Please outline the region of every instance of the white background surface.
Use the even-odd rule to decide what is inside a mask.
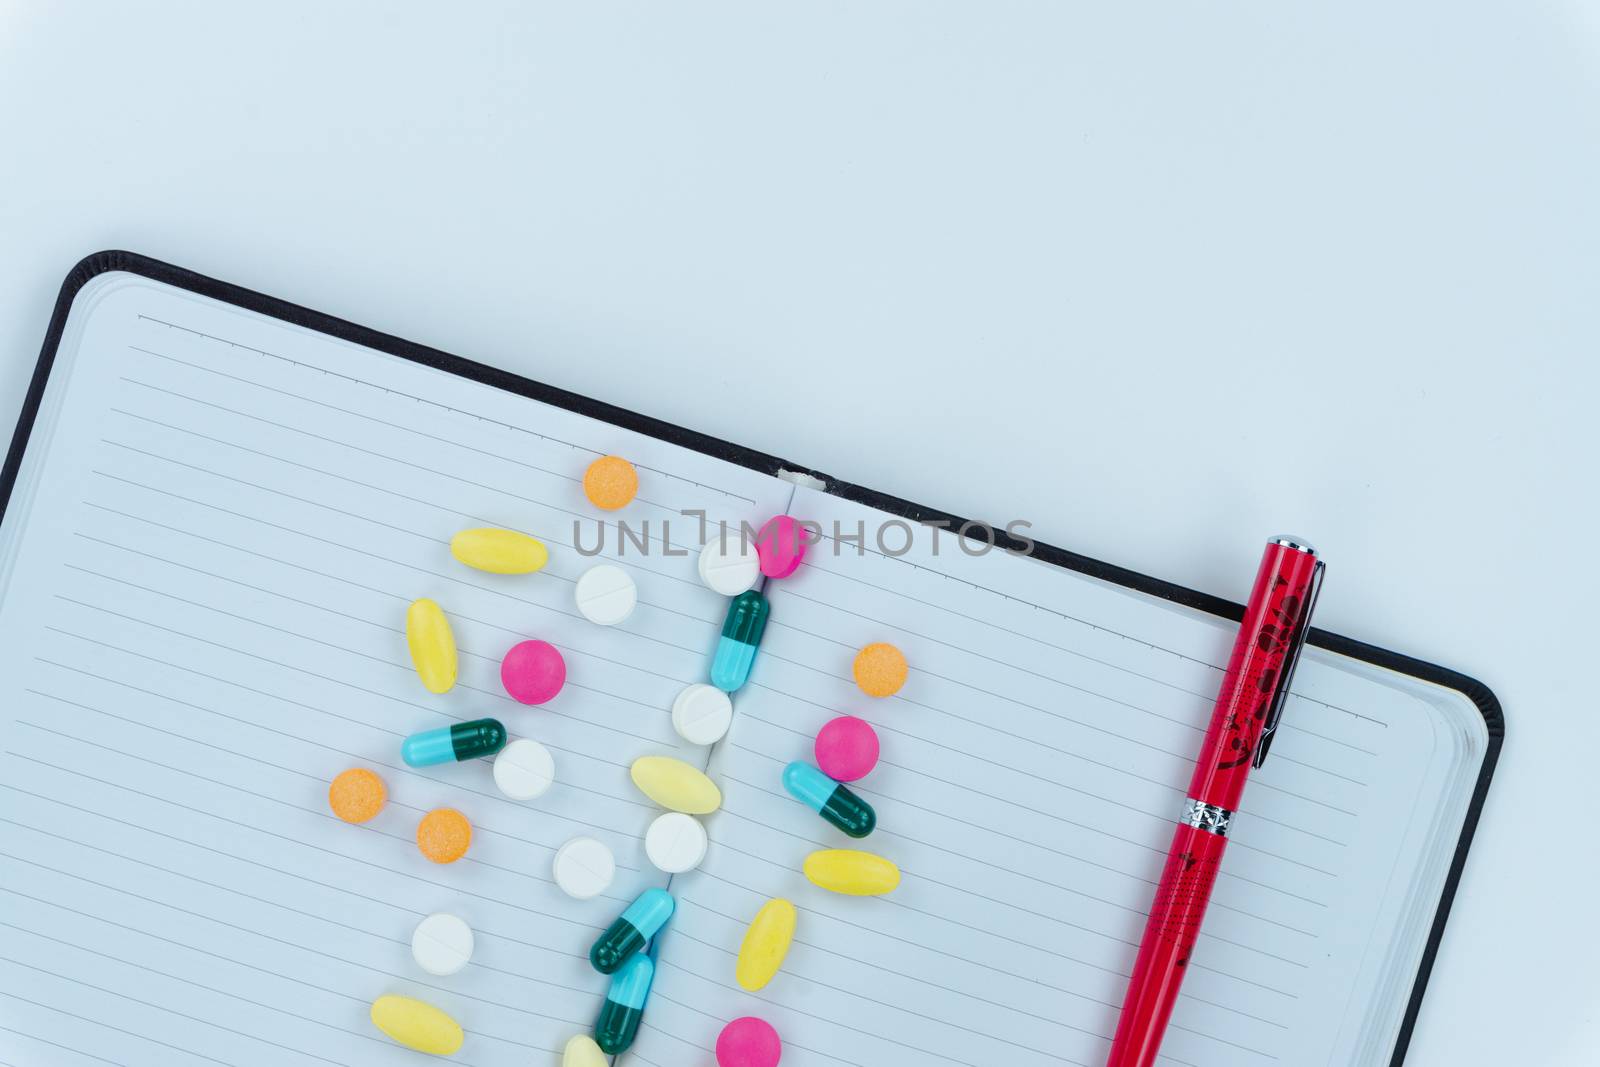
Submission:
[[[0,0],[0,422],[18,408],[62,276],[85,252],[122,246],[680,423],[959,514],[1032,521],[1039,538],[1239,599],[1265,533],[1303,531],[1332,561],[1320,624],[1475,673],[1500,695],[1509,718],[1506,751],[1418,1027],[1409,1067],[1491,1063],[1590,1065],[1600,1056],[1592,773],[1600,738],[1594,687],[1600,282],[1600,9],[1523,0],[1332,5],[972,3],[547,3],[505,6],[24,4]]]

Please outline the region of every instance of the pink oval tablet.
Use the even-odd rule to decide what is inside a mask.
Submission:
[[[716,1061],[719,1067],[776,1067],[781,1057],[781,1040],[772,1025],[757,1017],[741,1017],[727,1024],[720,1033],[715,1046]]]
[[[769,520],[757,533],[756,546],[761,573],[770,578],[782,578],[790,576],[799,566],[804,556],[806,548],[803,528],[799,521],[787,515],[780,515]]]
[[[504,657],[501,668],[502,682],[508,694],[521,703],[533,705],[546,703],[560,693],[566,678],[566,669],[563,657],[555,647],[542,640],[528,640],[515,645]]]
[[[833,780],[841,782],[854,782],[864,777],[875,767],[880,751],[879,739],[873,728],[864,720],[851,716],[842,716],[829,721],[819,732],[815,740],[814,751],[818,767]]]

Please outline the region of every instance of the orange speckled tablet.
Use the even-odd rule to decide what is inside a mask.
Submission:
[[[635,497],[638,486],[638,477],[634,466],[627,460],[619,456],[609,455],[596,460],[587,468],[583,482],[584,490],[591,503],[604,510],[617,510],[627,505]]]
[[[380,812],[386,801],[386,788],[382,779],[374,772],[365,768],[353,768],[340,773],[331,783],[328,796],[330,808],[337,817],[348,823],[363,823],[372,819]]]
[[[894,695],[904,684],[908,675],[908,663],[903,653],[891,644],[879,642],[868,645],[861,649],[854,660],[853,673],[858,686],[867,694],[874,697],[888,697]]]
[[[417,841],[419,849],[426,858],[435,863],[444,864],[454,862],[465,855],[470,844],[472,832],[470,823],[461,812],[450,808],[441,808],[430,811],[422,818],[417,831]]]

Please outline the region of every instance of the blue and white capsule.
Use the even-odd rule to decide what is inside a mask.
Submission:
[[[590,952],[591,963],[599,973],[613,974],[633,955],[644,947],[665,925],[674,913],[675,901],[670,893],[661,888],[649,888],[636,898],[594,943]]]
[[[595,1041],[606,1054],[616,1055],[626,1051],[635,1040],[654,976],[655,966],[650,954],[638,953],[631,957],[614,976],[595,1027]]]
[[[863,838],[871,834],[876,824],[876,816],[873,808],[844,785],[833,780],[811,764],[798,761],[787,765],[782,776],[784,786],[791,795],[821,815],[826,821],[853,838]]]
[[[738,690],[748,679],[770,612],[769,602],[759,591],[750,590],[732,599],[714,655],[710,675],[712,685],[728,693]]]

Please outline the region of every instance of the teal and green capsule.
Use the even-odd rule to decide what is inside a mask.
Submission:
[[[711,681],[717,688],[730,693],[739,689],[747,680],[768,619],[770,604],[759,591],[750,590],[732,599],[716,649],[711,668]]]
[[[873,808],[844,785],[835,781],[810,764],[796,761],[787,765],[782,776],[784,786],[791,795],[817,812],[832,825],[853,838],[863,838],[872,833],[876,824],[876,816]]]
[[[603,974],[613,974],[634,954],[644,947],[665,925],[675,911],[675,901],[670,893],[661,888],[651,888],[642,893],[596,941],[591,948],[590,959],[596,970]]]
[[[498,753],[507,743],[506,728],[496,719],[486,718],[451,725],[411,735],[403,741],[401,752],[404,762],[411,767],[422,767],[453,761],[463,761]]]
[[[594,1037],[601,1050],[610,1055],[617,1055],[628,1049],[636,1037],[655,971],[655,965],[649,953],[637,953],[630,958],[614,976],[596,1024]]]

